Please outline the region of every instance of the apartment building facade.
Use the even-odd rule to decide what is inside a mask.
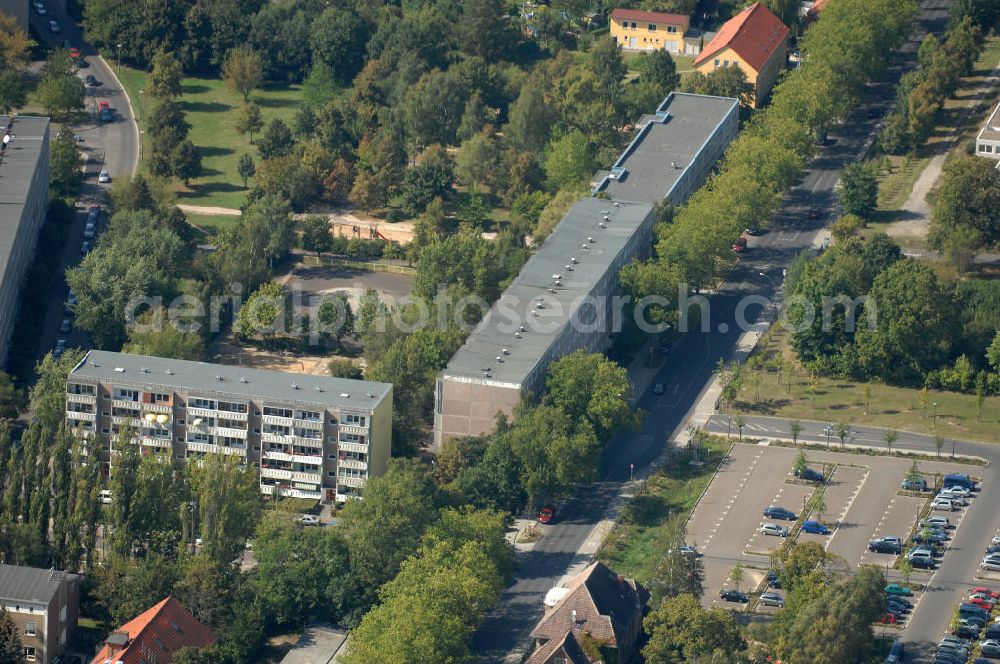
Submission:
[[[687,54],[691,45],[685,45],[685,36],[690,26],[690,18],[684,15],[658,12],[652,12],[629,9],[615,8],[610,15],[610,33],[620,47],[627,50],[647,51],[664,49],[673,54]]]
[[[975,153],[977,156],[984,157],[996,160],[1000,160],[1000,104],[998,104],[989,117],[981,130],[977,135]]]
[[[78,616],[80,579],[78,575],[60,571],[0,564],[0,604],[14,623],[27,662],[39,664],[52,664],[55,658],[65,653],[74,638]]]
[[[232,456],[257,469],[261,493],[320,500],[324,503],[342,502],[360,495],[366,479],[384,473],[391,452],[392,384],[306,375],[92,350],[67,377],[66,423],[89,441],[87,454],[97,454],[104,476],[114,472],[115,445],[126,435],[139,446],[143,454],[169,454],[179,463],[218,453]]]

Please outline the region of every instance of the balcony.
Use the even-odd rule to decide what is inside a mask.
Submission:
[[[294,418],[294,426],[304,428],[316,430],[322,430],[324,425],[322,418],[317,420]]]
[[[90,395],[67,393],[66,398],[67,402],[69,403],[96,404],[96,396]]]
[[[185,443],[188,451],[206,453],[217,453],[219,450],[219,445],[209,443],[195,442],[189,442]]]
[[[348,477],[344,477],[338,476],[337,481],[338,485],[343,486],[354,488],[361,488],[364,484],[366,480],[363,478]]]
[[[129,409],[135,409],[137,410],[141,408],[143,404],[136,400],[130,400],[114,398],[112,402],[113,407]]]
[[[315,500],[319,500],[323,497],[320,491],[310,491],[294,488],[279,488],[278,491],[279,495],[288,497],[301,498]],[[274,487],[267,485],[261,485],[261,491],[268,495],[272,494],[274,491]]]
[[[271,459],[281,461],[291,462],[293,459],[293,455],[284,452],[268,450],[263,450],[263,457],[266,459]]]
[[[156,403],[141,403],[140,407],[143,412],[162,413],[168,414],[172,413],[172,406],[170,403],[162,402]]]
[[[369,427],[345,424],[341,423],[338,427],[339,432],[367,436],[369,433]]]
[[[291,478],[294,481],[304,482],[314,484],[320,484],[322,480],[322,472],[318,469],[314,472],[292,471]]]
[[[194,407],[188,407],[187,409],[188,419],[192,420],[196,418],[213,418],[218,416],[218,411],[213,409],[200,408]]]
[[[168,439],[146,436],[141,436],[140,441],[141,445],[149,447],[165,448],[166,449],[172,448],[172,442]]]
[[[305,447],[316,448],[317,453],[321,453],[322,448],[324,447],[324,443],[323,439],[306,438],[299,436],[293,436],[291,440],[294,444]]]
[[[127,422],[129,422],[131,426],[136,427],[140,426],[141,418],[137,416],[112,415],[110,419],[112,424],[119,425],[123,425]]]
[[[288,480],[292,479],[293,472],[289,470],[278,469],[274,468],[260,467],[260,476],[275,479],[279,479]]]
[[[240,412],[221,410],[213,411],[214,416],[235,421],[246,422],[248,418],[248,414],[245,412]]]
[[[361,470],[368,470],[368,465],[367,461],[364,461],[352,459],[344,459],[342,460],[338,460],[338,466],[340,467],[356,469]]]
[[[271,425],[293,427],[293,418],[273,415],[262,415],[262,422],[266,425],[270,424]]]
[[[96,418],[96,413],[89,413],[73,411],[66,411],[66,418],[71,419],[91,422],[95,422]]]
[[[240,456],[245,457],[247,454],[247,450],[245,446],[239,446],[221,445],[219,447],[224,455],[233,456]]]
[[[293,438],[289,435],[267,432],[261,432],[261,440],[266,443],[290,444]]]
[[[321,466],[323,462],[323,458],[322,455],[304,455],[300,453],[293,454],[293,461],[297,463],[308,464],[310,465]]]
[[[222,427],[208,427],[207,433],[211,435],[226,437],[236,438],[245,440],[247,436],[247,431],[244,429],[237,429]]]
[[[363,444],[342,442],[337,443],[337,450],[345,452],[350,452],[366,454],[370,453],[370,447],[367,443]]]

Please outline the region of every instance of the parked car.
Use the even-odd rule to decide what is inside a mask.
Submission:
[[[52,33],[61,33],[61,28],[59,24],[56,20],[49,20],[49,28]]]
[[[82,242],[80,250],[81,254],[84,255],[88,254],[91,250],[91,243],[86,240]]]
[[[66,334],[71,331],[72,324],[71,320],[67,318],[62,320],[61,324],[59,329],[60,333]]]
[[[954,511],[956,508],[951,500],[946,498],[936,498],[931,504],[931,509],[939,511]]]
[[[919,569],[927,569],[932,570],[936,568],[936,563],[932,557],[917,556],[909,559],[911,567]]]
[[[68,305],[75,306],[77,303],[77,297],[73,290],[69,288],[67,299]]]
[[[768,506],[763,511],[763,516],[768,517],[766,518],[780,519],[792,521],[796,520],[796,514],[784,508],[776,506]]]
[[[555,509],[550,506],[546,506],[541,509],[538,516],[538,522],[545,524],[549,524],[553,522],[555,518]]]
[[[986,657],[995,658],[1000,658],[1000,640],[992,639],[988,639],[980,642],[979,645],[981,654]]]
[[[904,646],[903,642],[899,640],[895,640],[892,645],[886,658],[885,664],[899,664],[902,660],[905,654]]]
[[[897,619],[895,615],[891,613],[887,612],[885,615],[880,618],[876,621],[881,624],[897,624]]]
[[[911,607],[906,604],[901,603],[898,598],[892,597],[887,598],[887,606],[894,609],[897,613],[901,614],[905,614],[909,611]]]
[[[85,77],[85,82],[88,87],[96,87],[99,83],[97,77],[92,74],[90,74]]]
[[[786,527],[771,523],[763,523],[760,528],[760,532],[765,535],[770,535],[782,537],[788,537],[788,530]]]
[[[112,494],[111,490],[107,489],[103,489],[99,491],[99,502],[103,504],[111,504],[112,500]]]
[[[720,590],[720,598],[725,601],[729,602],[748,603],[749,599],[747,595],[734,589]]]
[[[926,480],[922,477],[918,478],[908,478],[903,480],[900,485],[902,489],[906,490],[923,492],[927,490],[927,485]]]
[[[972,589],[972,594],[982,594],[987,595],[991,597],[995,600],[1000,599],[1000,592],[995,591],[987,587],[981,586]]]
[[[894,583],[886,585],[883,591],[888,595],[905,596],[907,597],[912,595],[912,591],[908,588],[899,584]]]
[[[966,474],[946,474],[942,481],[943,486],[951,487],[952,486],[960,486],[974,491],[976,488],[976,483]]]
[[[934,544],[946,541],[950,537],[942,531],[928,530],[925,531],[920,531],[913,536],[913,542],[921,544]]]
[[[924,527],[929,525],[940,527],[946,529],[954,527],[948,518],[940,515],[930,515],[921,521],[921,526]]]
[[[40,16],[44,16],[48,14],[46,8],[42,2],[33,2],[33,6],[36,12]]]
[[[953,505],[960,506],[967,506],[969,503],[965,497],[958,495],[946,490],[943,490],[936,495],[935,500],[942,499],[946,499],[951,501]]]
[[[774,606],[780,608],[784,607],[784,599],[780,594],[773,592],[765,592],[760,595],[760,603],[766,606]]]
[[[947,486],[943,491],[950,493],[954,495],[958,495],[964,497],[968,497],[971,495],[971,491],[967,488],[963,486],[959,485],[953,485],[951,486]]]
[[[889,602],[895,603],[903,606],[909,609],[913,606],[912,602],[908,599],[904,597],[897,595],[888,595],[886,599],[888,603]]]
[[[316,526],[320,525],[320,519],[317,515],[305,514],[300,516],[295,520],[300,524],[310,526]]]
[[[968,639],[973,639],[978,638],[980,631],[978,628],[970,625],[960,624],[954,628],[952,633],[957,636]]]
[[[96,230],[95,226],[89,222],[85,227],[84,234],[84,239],[90,239],[94,238]]]
[[[1000,545],[1000,535],[999,535],[992,537],[991,544],[994,545]]]
[[[99,220],[100,214],[100,205],[91,205],[88,209],[88,216],[87,223],[92,223],[96,224]]]
[[[883,537],[870,540],[868,547],[870,551],[881,553],[885,553],[900,554],[902,550],[902,541],[897,537]]]
[[[813,482],[820,482],[824,480],[823,474],[811,468],[807,467],[797,471],[796,470],[795,475],[797,478]]]
[[[660,395],[664,394],[665,389],[663,383],[655,383],[653,389],[653,395]]]
[[[991,612],[994,606],[994,604],[978,597],[970,597],[965,600],[969,604],[980,607],[989,612]]]
[[[694,546],[686,544],[684,544],[679,547],[678,551],[683,555],[688,555],[699,556],[700,554]]]
[[[111,183],[111,178],[108,170],[102,169],[98,177],[98,183]]]
[[[742,253],[746,250],[747,246],[747,241],[746,237],[740,237],[733,243],[732,247],[732,251],[738,254]]]
[[[820,209],[815,207],[811,207],[806,215],[809,220],[815,220],[819,219],[822,215]]]
[[[989,605],[989,611],[997,604],[997,599],[988,594],[984,593],[971,592],[969,596],[970,603],[972,603],[971,600],[977,600],[985,603]]]
[[[989,571],[1000,571],[1000,561],[995,562],[990,560],[985,560],[980,563],[980,568]]]
[[[802,523],[801,531],[807,533],[826,535],[831,533],[828,527],[818,521],[812,520],[807,520]]]
[[[766,577],[767,583],[767,587],[773,589],[782,589],[780,578],[778,572],[773,570],[769,570]]]

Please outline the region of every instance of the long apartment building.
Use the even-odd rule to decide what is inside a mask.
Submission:
[[[5,361],[18,310],[20,289],[29,266],[33,258],[37,242],[47,211],[49,181],[49,118],[0,115],[0,365]]]
[[[739,103],[737,99],[670,93],[653,115],[643,116],[637,134],[610,171],[599,172],[592,183],[592,196],[575,203],[438,376],[435,393],[434,433],[437,446],[449,438],[483,434],[492,431],[497,413],[511,414],[522,398],[541,391],[548,367],[555,360],[580,348],[594,353],[606,350],[618,325],[616,318],[623,309],[614,299],[620,292],[618,273],[629,261],[649,255],[653,237],[653,204],[665,199],[678,206],[701,186],[738,131]]]
[[[213,453],[232,455],[258,469],[261,493],[321,500],[324,504],[359,496],[367,478],[384,473],[391,452],[392,384],[270,371],[215,364],[93,350],[68,374],[66,414],[67,424],[92,442],[87,453],[97,454],[105,476],[113,472],[116,440],[127,430],[144,453],[170,454],[179,463]]]

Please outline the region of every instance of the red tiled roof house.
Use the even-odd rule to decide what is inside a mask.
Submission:
[[[216,643],[216,637],[210,629],[200,622],[179,602],[172,597],[168,597],[109,635],[91,664],[169,664],[172,656],[179,649],[185,647],[204,648]]]
[[[758,106],[760,101],[766,98],[786,62],[789,31],[788,27],[765,6],[758,2],[743,10],[725,23],[694,61],[695,69],[706,75],[722,67],[739,66],[746,74],[748,80],[754,87],[753,106]]]

